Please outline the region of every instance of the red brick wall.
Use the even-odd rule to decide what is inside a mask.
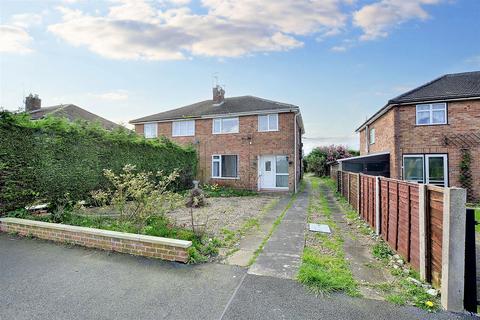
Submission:
[[[64,230],[54,227],[55,224],[47,223],[42,223],[43,226],[31,225],[22,222],[22,219],[17,219],[7,218],[0,221],[0,232],[15,233],[22,236],[31,236],[42,239],[58,242],[78,245],[93,248],[155,258],[172,261],[187,263],[189,257],[187,248],[156,243],[147,241],[125,239],[116,237],[112,235],[102,235],[89,233],[88,231],[76,230],[67,230],[69,226]],[[90,229],[88,228],[76,228],[79,229]]]
[[[239,116],[239,133],[231,134],[212,134],[212,119],[195,119],[195,137],[172,137],[172,122],[158,122],[158,136],[165,136],[174,141],[181,144],[194,144],[199,154],[199,164],[198,177],[202,183],[214,183],[241,188],[256,190],[258,178],[258,155],[288,155],[290,164],[289,169],[289,189],[294,190],[294,113],[279,113],[279,131],[271,132],[258,132],[258,115]],[[211,162],[213,154],[235,154],[239,156],[239,179],[225,179],[211,178]],[[135,125],[135,131],[139,134],[143,134],[143,124]],[[299,178],[301,161],[297,153],[297,178]],[[298,139],[297,152],[300,147],[301,139],[297,134]]]
[[[390,172],[391,178],[402,179],[402,160],[404,154],[425,153],[443,153],[448,155],[449,173],[449,185],[460,187],[459,174],[459,167],[461,160],[460,146],[443,146],[443,138],[445,134],[459,134],[471,132],[480,133],[480,100],[449,102],[447,106],[448,118],[448,125],[416,126],[416,110],[415,105],[406,105],[393,108],[368,127],[376,129],[376,143],[370,146],[370,153],[385,151],[390,151]],[[471,168],[473,185],[473,197],[480,200],[480,153],[480,145],[469,148],[472,156]],[[365,129],[359,132],[361,155],[366,154],[365,137]]]

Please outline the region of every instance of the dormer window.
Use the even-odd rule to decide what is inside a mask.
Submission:
[[[157,138],[157,123],[145,123],[144,126],[144,137],[148,139],[149,138]]]
[[[259,115],[258,118],[258,131],[262,132],[269,131],[278,131],[278,114],[270,114],[266,115]]]
[[[434,103],[432,104],[420,104],[416,106],[416,125],[432,125],[447,124],[447,107],[446,103]]]

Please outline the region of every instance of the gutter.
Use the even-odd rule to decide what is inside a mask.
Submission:
[[[297,149],[297,118],[300,114],[301,113],[297,112],[294,117],[294,193],[297,193],[297,158],[298,154]]]

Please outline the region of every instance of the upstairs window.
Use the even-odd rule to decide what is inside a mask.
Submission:
[[[258,118],[258,131],[278,131],[278,114],[270,114],[266,115],[259,115]]]
[[[447,107],[446,103],[434,103],[432,104],[421,104],[416,106],[416,125],[426,125],[447,124]]]
[[[374,144],[375,142],[375,128],[373,128],[369,130],[369,142],[370,144]]]
[[[238,178],[238,155],[212,155],[212,178]]]
[[[229,118],[221,118],[213,119],[213,133],[215,134],[219,134],[238,133],[239,131],[239,118],[237,117],[233,117]]]
[[[157,136],[157,123],[145,123],[144,126],[144,137],[147,138],[156,138]]]
[[[172,135],[173,137],[182,136],[194,136],[195,134],[195,121],[193,120],[189,120],[185,121],[174,121],[172,124]]]

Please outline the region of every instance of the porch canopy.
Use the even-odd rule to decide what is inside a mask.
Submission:
[[[356,173],[362,173],[370,175],[379,176],[390,177],[390,152],[382,152],[380,153],[374,153],[366,155],[342,159],[337,160],[339,164],[339,170],[351,172]]]

